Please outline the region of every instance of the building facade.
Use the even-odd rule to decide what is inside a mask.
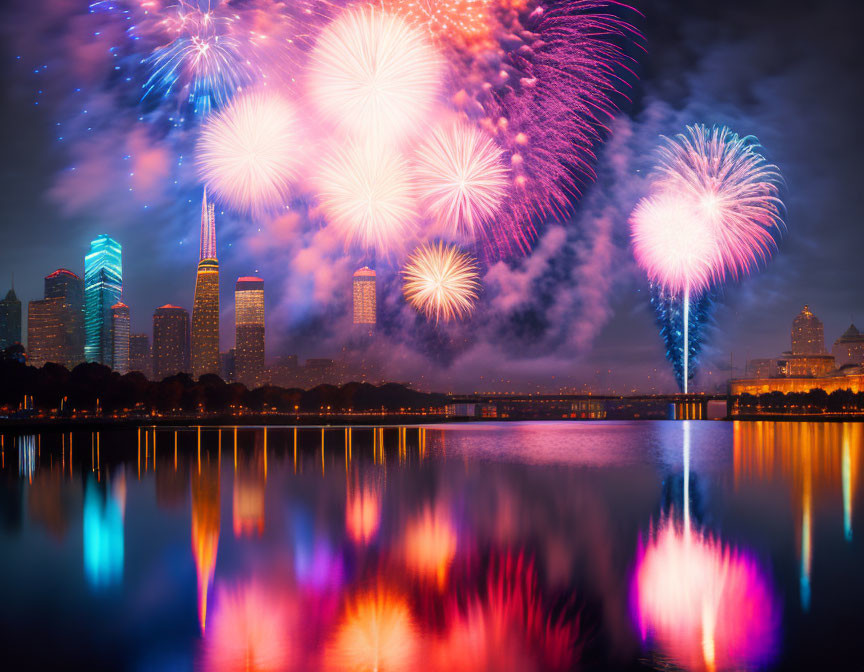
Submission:
[[[202,203],[199,262],[197,271],[191,330],[191,367],[193,377],[197,378],[205,374],[220,374],[219,343],[219,268],[216,252],[215,221],[215,209],[213,204],[208,204],[205,190]]]
[[[56,298],[31,301],[28,305],[27,339],[28,343],[28,362],[31,366],[40,367],[47,363],[63,364],[64,352],[64,341],[60,318],[62,299]]]
[[[793,355],[821,355],[826,354],[823,324],[810,310],[808,305],[805,305],[801,312],[793,321],[791,333],[791,351]]]
[[[130,371],[136,371],[141,373],[148,378],[152,377],[152,357],[149,337],[146,333],[130,334],[129,357],[129,367]]]
[[[85,361],[84,354],[85,335],[84,330],[84,284],[82,279],[76,274],[66,269],[59,269],[45,277],[45,286],[44,293],[46,299],[58,299],[60,304],[58,310],[59,327],[62,332],[63,345],[62,361],[58,362],[70,370],[79,364]]]
[[[5,297],[0,303],[0,351],[4,350],[9,347],[17,343],[21,343],[22,331],[22,308],[21,303],[16,294],[13,286],[7,293]]]
[[[254,276],[238,277],[235,289],[235,380],[251,388],[258,387],[264,383],[265,363],[265,323],[264,284],[262,279]]]
[[[355,272],[353,276],[353,323],[372,330],[375,326],[377,321],[377,307],[376,272],[368,267],[363,267]]]
[[[189,315],[187,311],[180,307],[167,304],[156,309],[153,320],[153,349],[152,354],[153,376],[154,380],[160,380],[178,373],[188,373],[190,367],[189,354],[190,334]]]
[[[112,339],[113,351],[112,358],[114,370],[122,375],[130,372],[130,311],[128,306],[121,301],[111,307],[112,315]]]
[[[836,366],[840,367],[852,364],[856,365],[864,363],[864,335],[858,331],[854,324],[851,324],[849,328],[835,341],[832,347],[832,353],[835,359]]]
[[[122,249],[119,243],[104,233],[92,241],[89,253],[85,257],[84,295],[85,303],[85,361],[112,366],[113,347],[112,336],[111,307],[121,301],[122,289]]]

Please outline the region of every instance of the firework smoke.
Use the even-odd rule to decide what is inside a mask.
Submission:
[[[403,272],[403,292],[408,302],[416,309],[430,319],[448,321],[467,316],[473,308],[479,288],[479,278],[476,265],[470,256],[461,252],[454,246],[449,246],[440,243],[433,245],[424,245],[413,252]]]

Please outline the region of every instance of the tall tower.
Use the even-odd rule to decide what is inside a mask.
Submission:
[[[121,374],[127,374],[130,370],[130,311],[128,306],[121,301],[111,307],[112,317],[112,337],[113,349],[112,358],[114,370]]]
[[[4,350],[9,347],[17,343],[21,343],[21,318],[22,310],[21,303],[16,294],[13,286],[7,293],[4,299],[0,301],[0,351]]]
[[[154,380],[160,381],[166,377],[189,371],[189,315],[187,311],[180,307],[167,304],[156,309],[153,320],[153,343],[152,352]]]
[[[801,312],[793,321],[791,333],[791,350],[793,354],[825,355],[825,348],[823,324],[810,310],[808,305],[805,305]]]
[[[84,361],[84,287],[83,280],[76,274],[66,269],[61,268],[45,277],[45,299],[58,299],[57,318],[62,335],[62,356],[59,362],[70,370]]]
[[[371,331],[375,328],[377,318],[376,281],[376,272],[365,266],[355,272],[353,276],[353,323]]]
[[[192,317],[191,346],[191,364],[193,377],[198,378],[204,374],[210,373],[218,375],[220,371],[219,350],[219,269],[216,250],[215,223],[215,207],[213,203],[208,204],[205,190],[202,203],[199,257]]]
[[[106,234],[102,234],[92,241],[89,253],[85,257],[84,295],[85,301],[85,361],[112,366],[113,344],[112,340],[111,307],[120,301],[122,292],[122,246]]]
[[[235,290],[235,380],[251,388],[257,387],[263,384],[265,364],[265,331],[264,284],[262,279],[254,276],[238,277]]]

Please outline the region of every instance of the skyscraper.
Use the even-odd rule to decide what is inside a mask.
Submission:
[[[257,387],[263,384],[265,361],[264,283],[262,279],[254,276],[238,277],[235,290],[235,379],[250,388]]]
[[[353,278],[353,324],[358,325],[363,325],[371,331],[376,324],[377,309],[376,292],[376,272],[365,266],[355,272]]]
[[[145,333],[130,335],[130,344],[129,353],[130,363],[129,365],[130,371],[136,371],[141,373],[148,378],[152,377],[152,357],[149,336]]]
[[[112,339],[113,349],[112,358],[114,370],[121,374],[127,374],[130,370],[130,311],[128,306],[121,301],[111,307],[112,319]]]
[[[45,299],[58,299],[57,316],[59,327],[62,333],[62,357],[60,363],[70,370],[84,361],[84,289],[83,280],[74,273],[66,269],[59,269],[45,277]]]
[[[191,342],[191,356],[192,376],[197,378],[206,373],[219,374],[220,367],[219,354],[219,269],[216,253],[215,220],[215,209],[213,204],[208,204],[205,190],[202,202],[200,245],[192,319]]]
[[[805,305],[801,312],[793,321],[791,333],[791,354],[801,354],[820,355],[825,354],[825,348],[823,324],[809,309],[809,305]]]
[[[13,286],[7,293],[5,297],[0,303],[0,352],[10,346],[21,342],[21,303],[16,294]]]
[[[57,364],[63,364],[64,350],[64,335],[60,321],[60,311],[62,304],[62,298],[49,298],[29,302],[28,307],[27,340],[28,360],[29,364],[35,367],[40,367],[49,362]]]
[[[156,309],[153,320],[153,376],[156,381],[180,373],[185,373],[189,371],[189,315],[187,311],[180,307],[167,304]]]
[[[112,340],[111,307],[120,301],[122,292],[122,265],[120,244],[105,234],[101,234],[91,242],[90,250],[85,259],[84,293],[85,297],[85,360],[112,366],[113,345]]]

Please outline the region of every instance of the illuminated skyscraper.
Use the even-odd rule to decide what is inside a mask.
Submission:
[[[371,331],[376,324],[377,309],[376,292],[376,272],[368,267],[363,267],[355,272],[353,278],[353,324],[358,325],[363,325]]]
[[[127,374],[130,370],[130,311],[128,306],[121,302],[119,302],[111,307],[112,317],[112,333],[113,353],[112,358],[114,370],[121,374]]]
[[[60,319],[60,311],[63,299],[55,298],[46,299],[31,301],[28,306],[28,337],[27,341],[28,359],[29,364],[35,367],[40,367],[49,362],[62,365],[64,353],[63,348],[64,342]]]
[[[21,303],[12,287],[7,293],[4,299],[0,301],[0,350],[3,350],[10,346],[21,342],[21,314],[22,310]]]
[[[791,348],[792,354],[801,354],[820,355],[825,354],[825,348],[823,324],[810,310],[806,304],[800,314],[794,319],[791,334]]]
[[[265,335],[264,284],[262,279],[254,276],[238,277],[235,290],[235,380],[251,388],[257,387],[263,384],[265,364]]]
[[[153,376],[155,380],[160,380],[178,373],[187,373],[189,369],[189,313],[181,307],[170,305],[166,305],[156,309],[153,320]]]
[[[85,355],[86,361],[112,366],[113,345],[112,340],[111,307],[120,301],[122,292],[122,272],[121,245],[106,234],[102,234],[92,241],[89,253],[85,257],[84,293],[85,299]]]
[[[45,299],[58,299],[57,317],[62,335],[62,355],[60,363],[70,370],[84,361],[84,287],[83,280],[74,273],[66,269],[59,269],[45,277]]]
[[[146,333],[130,335],[130,363],[129,365],[130,371],[136,371],[141,373],[148,378],[152,377],[152,356],[149,337]]]
[[[205,191],[202,203],[200,245],[192,319],[191,344],[191,354],[192,376],[197,378],[206,373],[219,374],[220,367],[219,350],[219,270],[216,252],[215,223],[215,209],[212,203],[208,205]]]
[[[838,368],[845,365],[852,364],[860,364],[864,363],[864,334],[858,331],[854,324],[851,324],[849,328],[835,341],[831,350]]]

